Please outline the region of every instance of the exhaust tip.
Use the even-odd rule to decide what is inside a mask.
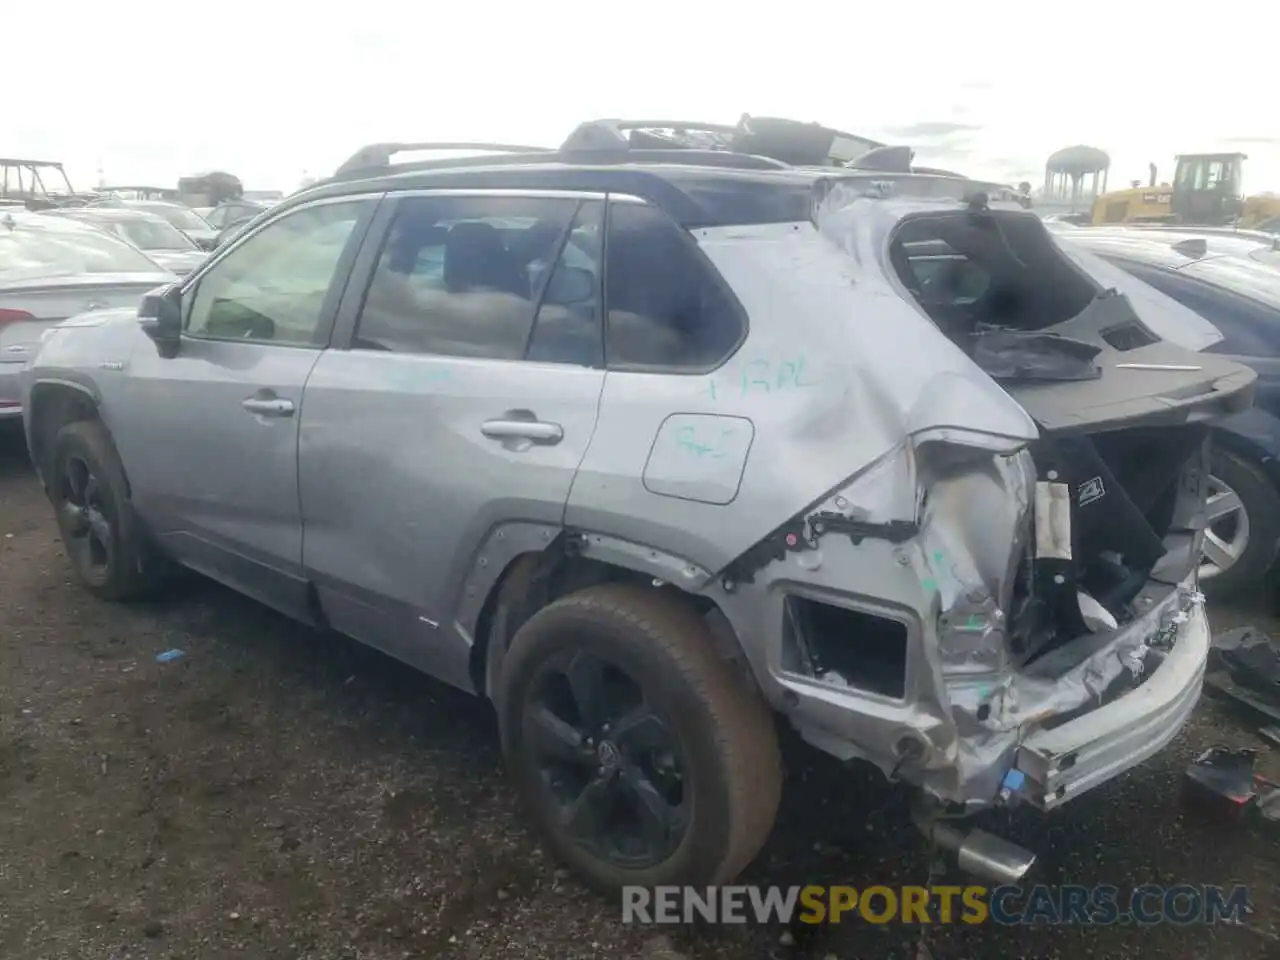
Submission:
[[[1015,884],[1022,880],[1036,863],[1036,854],[1016,844],[978,829],[963,833],[948,825],[939,823],[934,828],[933,839],[942,847],[955,853],[959,867],[966,872],[997,885]]]

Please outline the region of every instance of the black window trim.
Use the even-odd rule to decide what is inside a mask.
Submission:
[[[367,351],[355,346],[355,334],[364,303],[384,247],[402,203],[411,199],[445,197],[512,197],[520,199],[546,199],[576,201],[568,225],[570,229],[583,205],[591,201],[607,202],[608,196],[600,191],[526,188],[424,188],[395,191],[387,194],[366,234],[360,251],[354,261],[346,288],[338,307],[329,349],[366,353],[376,356],[379,351]],[[490,363],[513,364],[537,363],[541,365],[574,366],[579,365],[526,360],[527,354],[550,275],[549,271],[537,298],[522,357],[518,359],[492,357],[466,358],[450,354],[426,353],[396,353],[389,356],[414,356],[441,360],[476,359]],[[606,326],[603,303],[604,289],[602,285],[598,292],[597,316],[602,329]],[[604,275],[602,242],[601,285]],[[567,241],[567,230],[560,241]],[[604,369],[592,366],[583,369]],[[607,232],[607,207],[605,226]]]
[[[331,345],[339,308],[351,278],[353,268],[368,239],[371,227],[383,205],[384,194],[352,194],[328,197],[291,207],[257,225],[250,231],[242,231],[224,248],[218,250],[194,272],[179,282],[182,302],[182,339],[204,342],[239,343],[290,349],[324,350]],[[320,318],[311,343],[290,343],[250,338],[229,338],[192,334],[186,330],[193,299],[200,281],[248,240],[286,218],[318,207],[338,205],[344,203],[358,203],[363,205],[336,265],[322,302]]]
[[[695,234],[695,230],[711,230],[717,228],[685,228],[659,206],[634,195],[622,194],[609,194],[605,217],[602,250],[602,269],[603,285],[602,316],[604,329],[605,369],[611,373],[631,373],[673,375],[695,377],[711,375],[727,365],[740,350],[749,337],[750,321],[748,312],[729,283],[702,249]],[[684,236],[695,258],[700,262],[710,281],[718,285],[737,314],[739,321],[739,337],[721,358],[709,364],[698,366],[614,363],[610,358],[609,348],[608,253],[612,221],[612,212],[615,204],[645,206],[655,211]]]

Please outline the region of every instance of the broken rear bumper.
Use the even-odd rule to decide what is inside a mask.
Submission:
[[[1174,739],[1194,709],[1201,694],[1211,637],[1203,603],[1194,601],[1184,612],[1186,619],[1177,628],[1172,649],[1152,656],[1163,658],[1144,683],[1120,697],[1054,729],[1037,731],[1024,739],[1019,748],[1015,765],[1027,778],[1021,794],[1043,809],[1051,809],[1140,764]]]

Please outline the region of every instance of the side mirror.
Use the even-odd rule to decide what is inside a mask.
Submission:
[[[586,269],[561,266],[553,272],[544,297],[545,302],[555,305],[569,305],[581,303],[591,300],[595,292],[596,282],[594,274]]]
[[[139,310],[139,321],[144,331],[157,345],[162,356],[170,357],[176,355],[181,338],[182,320],[181,290],[179,284],[171,284],[152,290],[143,296]]]

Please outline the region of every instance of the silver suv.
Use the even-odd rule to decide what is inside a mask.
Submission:
[[[156,589],[171,563],[196,569],[305,622],[334,629],[494,703],[514,784],[557,855],[596,885],[727,882],[753,859],[772,827],[783,779],[777,721],[838,758],[860,758],[917,787],[921,828],[989,879],[1019,878],[1035,855],[985,833],[952,827],[953,817],[1016,801],[1051,809],[1131,768],[1173,739],[1197,702],[1210,638],[1195,576],[1204,522],[1207,420],[1250,404],[1254,373],[1201,350],[1219,337],[1200,317],[1090,254],[1062,250],[1033,213],[993,203],[955,176],[807,168],[734,152],[636,148],[606,132],[588,148],[392,165],[392,147],[366,148],[335,177],[287,198],[184,280],[147,295],[140,308],[83,314],[47,334],[23,381],[26,436],[78,576],[95,595],[124,601]]]

